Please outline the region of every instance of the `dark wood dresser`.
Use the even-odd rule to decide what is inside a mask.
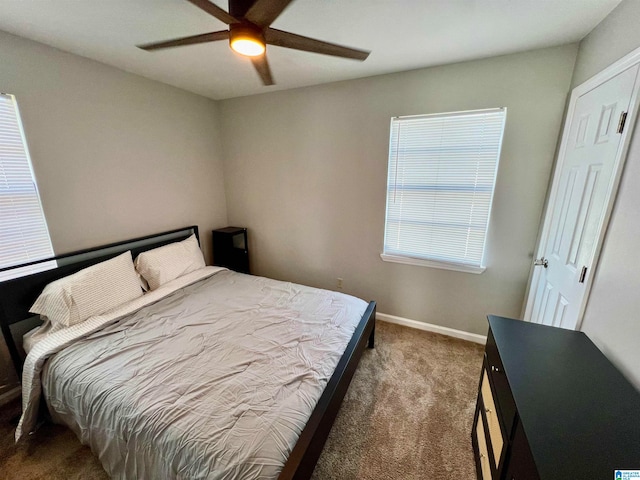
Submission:
[[[489,330],[472,433],[472,439],[478,478],[483,480],[614,479],[615,470],[640,470],[640,394],[583,333],[489,315]]]

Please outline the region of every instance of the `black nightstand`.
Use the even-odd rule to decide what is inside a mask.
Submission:
[[[249,274],[249,260],[247,236],[247,229],[242,227],[227,227],[212,231],[213,247],[213,265],[225,267],[238,272]]]

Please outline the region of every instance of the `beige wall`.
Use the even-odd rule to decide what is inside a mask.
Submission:
[[[543,202],[576,53],[577,45],[565,46],[464,63],[224,101],[220,103],[229,223],[249,227],[253,269],[256,273],[325,288],[336,288],[336,277],[344,278],[344,292],[378,301],[380,312],[482,334],[487,330],[485,315],[490,313],[519,316]],[[508,118],[488,242],[486,273],[478,275],[383,262],[379,256],[383,245],[389,124],[391,116],[507,106]]]
[[[640,122],[635,128],[619,190],[581,328],[608,357],[640,388],[640,350],[638,346],[640,340],[640,273],[638,255],[640,238]],[[599,26],[580,43],[573,84],[579,84],[633,50],[640,47],[640,0],[624,0]]]
[[[205,252],[210,252],[210,229],[226,224],[226,210],[217,123],[218,119],[217,107],[214,101],[21,38],[0,32],[0,91],[14,94],[17,98],[37,180],[55,252],[60,253],[196,223],[203,229]]]
[[[210,256],[210,229],[226,225],[226,210],[217,123],[218,119],[217,107],[214,101],[21,38],[0,32],[0,91],[14,94],[17,98],[55,253],[61,253],[193,224],[199,224],[203,235],[206,255]],[[0,369],[8,374],[0,376],[0,404],[7,384],[14,381],[6,349],[3,344],[0,348]]]
[[[594,30],[581,41],[572,81],[572,87],[579,85],[614,62],[640,46],[640,0],[623,0]]]

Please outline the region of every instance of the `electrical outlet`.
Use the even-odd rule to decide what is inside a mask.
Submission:
[[[343,279],[341,278],[337,278],[337,289],[342,290],[343,286]]]

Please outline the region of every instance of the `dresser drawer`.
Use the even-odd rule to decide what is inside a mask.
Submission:
[[[508,380],[492,333],[490,329],[485,350],[486,360],[486,366],[489,379],[492,386],[493,395],[496,405],[496,411],[503,426],[505,434],[508,438],[511,433],[516,413],[516,407],[511,392]]]
[[[475,430],[476,440],[478,447],[480,466],[480,471],[483,478],[478,480],[491,480],[492,478],[488,452],[482,415],[478,415],[478,417]]]
[[[489,434],[488,443],[490,443],[493,454],[492,459],[495,470],[499,468],[502,451],[505,443],[498,416],[493,393],[491,388],[486,370],[484,370],[480,394],[487,424]]]

